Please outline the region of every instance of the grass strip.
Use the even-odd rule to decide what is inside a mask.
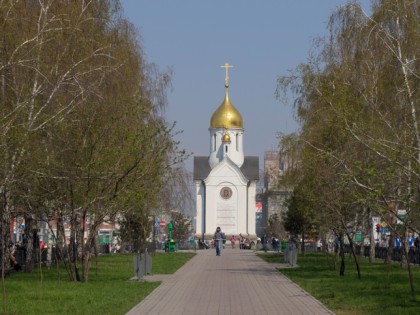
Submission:
[[[339,276],[339,269],[334,269],[335,256],[331,254],[319,253],[308,253],[304,256],[298,255],[298,268],[284,268],[279,270],[286,276],[316,298],[337,315],[418,315],[420,311],[420,299],[417,295],[415,300],[411,299],[411,294],[407,270],[396,263],[385,265],[381,259],[371,264],[364,258],[359,259],[361,268],[362,280],[358,279],[354,260],[346,255],[346,267],[344,276]],[[283,263],[283,254],[260,254],[259,256],[267,261],[275,263]],[[415,287],[420,291],[420,269],[418,265],[413,267]]]
[[[42,274],[42,283],[40,279],[40,272],[38,267],[32,273],[14,272],[5,281],[7,295],[6,314],[62,314],[96,314],[108,314],[113,315],[124,314],[141,301],[158,286],[161,282],[149,282],[129,281],[134,275],[134,254],[115,254],[100,256],[93,259],[87,283],[77,283],[69,281],[65,269],[61,266],[57,269],[56,265],[50,269],[43,267]],[[158,253],[152,256],[152,274],[172,274],[196,254],[192,253],[176,252],[178,253]],[[0,301],[0,314],[3,309],[2,301]]]

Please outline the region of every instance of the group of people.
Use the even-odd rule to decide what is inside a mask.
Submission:
[[[217,227],[212,240],[216,249],[216,255],[219,256],[221,255],[221,250],[225,247],[226,239],[224,231],[223,233],[220,227]],[[240,234],[238,239],[233,235],[229,238],[232,249],[234,249],[236,245],[237,242],[239,242],[239,248],[242,249],[250,249],[254,243],[254,242]]]
[[[416,251],[420,250],[420,236],[414,237],[411,233],[406,240],[406,241],[408,244],[409,249],[418,250]],[[402,244],[402,239],[400,235],[397,234],[395,237],[394,242],[394,247],[397,248],[401,248],[403,243]],[[389,244],[389,236],[384,243],[383,241],[384,244]]]
[[[251,249],[252,245],[254,245],[254,242],[248,238],[243,236],[241,233],[239,236],[239,242],[240,240],[239,247],[241,249]]]
[[[259,240],[262,246],[262,248],[266,253],[269,248],[269,242],[271,245],[271,250],[279,252],[280,250],[280,240],[272,235],[271,240],[266,236],[268,235],[264,234],[261,239],[257,239]]]

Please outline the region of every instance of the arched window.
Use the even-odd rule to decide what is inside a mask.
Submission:
[[[236,133],[236,150],[239,151],[239,133]]]
[[[225,147],[225,151],[227,154],[228,150],[228,145],[226,145]]]
[[[214,134],[213,137],[213,151],[216,151],[216,134]]]

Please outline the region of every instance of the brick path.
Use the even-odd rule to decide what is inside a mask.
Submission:
[[[267,263],[255,255],[254,250],[224,249],[221,256],[215,256],[215,250],[198,250],[197,255],[172,275],[155,275],[143,277],[147,281],[162,281],[162,284],[140,303],[130,310],[126,315],[207,315],[251,315],[255,314],[262,315],[284,314],[290,315],[305,314],[334,314],[318,301],[275,269],[275,265]]]

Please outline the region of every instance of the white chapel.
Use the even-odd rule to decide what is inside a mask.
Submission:
[[[229,85],[228,71],[232,66],[226,63],[223,67],[226,71],[224,100],[211,116],[209,131],[210,135],[209,148],[209,156],[195,156],[193,176],[196,189],[196,238],[211,238],[219,225],[227,237],[241,234],[252,239],[256,239],[256,187],[259,176],[259,156],[244,156],[243,140],[244,134],[244,126],[242,116],[230,101],[228,93]]]

